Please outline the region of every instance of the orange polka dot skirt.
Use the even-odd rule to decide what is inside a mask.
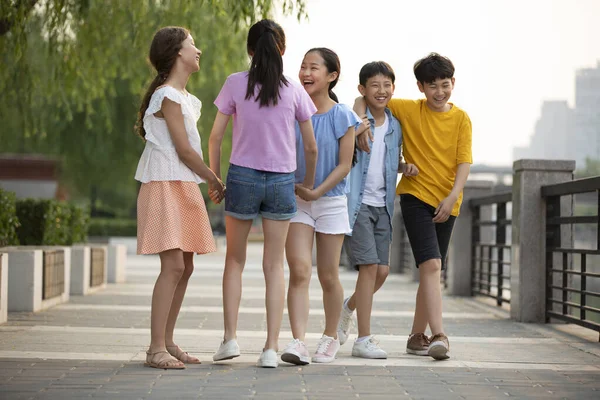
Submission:
[[[193,252],[199,254],[204,254],[217,251],[204,200],[198,186],[195,182],[172,181],[153,181],[142,184],[138,195],[137,206],[137,254],[155,254],[172,249],[180,249],[186,252]]]

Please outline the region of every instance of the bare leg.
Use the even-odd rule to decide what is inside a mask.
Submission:
[[[185,268],[182,276],[176,288],[175,292],[169,313],[167,322],[165,338],[166,346],[169,347],[173,347],[177,346],[174,342],[173,338],[174,334],[174,330],[180,309],[182,305],[189,280],[194,270],[193,257],[194,253],[190,252],[184,252],[183,255],[184,264]],[[195,357],[186,354],[184,362],[198,362],[199,360]]]
[[[333,235],[317,233],[316,237],[317,245],[317,267],[318,275],[323,291],[323,300],[325,315],[325,329],[324,334],[337,339],[337,328],[339,321],[343,299],[343,288],[340,282],[339,275],[339,265],[344,235]]]
[[[150,353],[166,351],[166,337],[167,323],[177,285],[181,279],[185,269],[183,258],[183,252],[179,249],[172,249],[160,253],[161,265],[161,271],[155,284],[152,297],[151,316],[151,342],[149,348]],[[178,365],[183,365],[180,361],[175,360],[166,364],[171,366]]]
[[[360,266],[355,292],[358,328],[358,337],[370,336],[370,323],[374,290],[378,265],[376,264],[372,264],[370,265],[364,265]]]
[[[245,265],[248,235],[252,224],[252,220],[241,220],[230,216],[226,216],[226,236],[227,244],[225,266],[223,276],[223,299],[224,321],[224,340],[227,341],[236,338],[237,323],[242,289],[242,273]]]
[[[424,333],[428,323],[433,335],[443,333],[442,314],[442,304],[440,278],[441,268],[441,259],[431,259],[419,265],[420,279],[419,288],[417,294],[417,301],[413,326],[412,333]]]
[[[278,350],[278,339],[282,321],[285,298],[285,282],[283,269],[284,255],[284,249],[290,223],[289,220],[283,221],[270,220],[263,218],[264,249],[263,256],[263,269],[266,286],[266,293],[265,300],[267,316],[267,338],[264,349],[269,349]]]
[[[374,293],[376,293],[382,286],[387,278],[389,274],[389,266],[385,265],[379,265],[377,270],[377,274],[375,282]],[[347,306],[350,310],[354,311],[356,308],[356,300],[354,292],[347,302]],[[357,283],[358,286],[358,280]]]
[[[309,296],[309,287],[312,271],[312,251],[314,235],[314,229],[306,224],[298,223],[291,223],[286,242],[286,254],[290,272],[287,301],[288,307],[288,311],[293,338],[304,342],[310,307]]]

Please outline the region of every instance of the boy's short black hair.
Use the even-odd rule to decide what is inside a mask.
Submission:
[[[395,81],[395,74],[391,66],[387,63],[383,61],[376,61],[365,64],[361,69],[359,75],[359,81],[360,85],[365,86],[368,79],[377,75],[382,75],[391,79],[392,83],[396,82]]]
[[[453,78],[455,70],[454,66],[450,59],[433,52],[427,56],[417,61],[414,65],[414,73],[417,80],[420,84],[431,83],[438,79],[449,79]]]

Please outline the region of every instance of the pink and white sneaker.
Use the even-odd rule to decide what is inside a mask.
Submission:
[[[335,339],[329,336],[323,335],[318,344],[317,349],[315,353],[312,358],[312,362],[317,363],[329,363],[334,361],[337,353],[340,348],[340,344],[339,339]]]
[[[306,365],[310,363],[310,358],[309,353],[306,346],[303,342],[298,339],[293,339],[286,347],[281,357],[282,361],[293,364],[298,365]]]

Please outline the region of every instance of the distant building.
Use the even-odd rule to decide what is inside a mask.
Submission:
[[[579,69],[576,74],[575,115],[575,146],[577,153],[577,166],[583,166],[586,157],[594,159],[600,159],[600,60],[595,68]]]
[[[575,159],[577,168],[584,168],[586,158],[590,158],[600,160],[600,60],[595,68],[578,69],[576,73],[576,94],[575,109],[570,109],[566,101],[545,101],[542,105],[540,118],[537,122],[529,145],[524,147],[514,147],[513,152],[513,160],[526,158],[561,159]]]
[[[575,147],[570,139],[573,134],[573,110],[570,109],[566,101],[545,101],[542,105],[540,118],[536,123],[533,136],[531,138],[530,145],[526,147],[515,147],[513,150],[513,159],[516,160],[526,158],[560,159],[573,159],[574,155]]]

